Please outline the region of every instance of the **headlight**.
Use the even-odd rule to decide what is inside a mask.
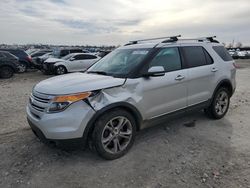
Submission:
[[[52,101],[52,102],[49,107],[47,111],[48,112],[50,113],[63,111],[64,110],[73,103],[78,101],[81,100],[85,99],[91,95],[91,92],[86,92],[82,93],[74,94],[70,95],[56,96]]]

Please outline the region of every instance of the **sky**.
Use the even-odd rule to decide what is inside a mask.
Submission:
[[[82,45],[117,45],[126,43],[131,40],[155,37],[169,36],[181,34],[184,38],[193,37],[212,36],[216,35],[221,42],[230,43],[234,40],[235,42],[239,41],[246,45],[250,45],[250,0],[0,0],[0,43],[15,44],[40,43],[47,44]]]

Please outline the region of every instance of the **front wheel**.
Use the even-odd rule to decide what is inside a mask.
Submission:
[[[130,113],[126,111],[121,109],[116,110],[112,111],[106,113],[96,121],[92,137],[92,141],[97,152],[100,156],[106,159],[111,160],[116,159],[126,154],[133,144],[136,130],[136,123],[133,117]]]
[[[223,118],[226,114],[228,110],[230,102],[230,93],[227,88],[221,87],[223,88],[218,89],[215,94],[211,104],[207,109],[205,109],[206,114],[210,117],[214,119],[219,119]]]
[[[57,66],[55,70],[55,73],[58,75],[66,74],[67,72],[66,68],[63,66]]]

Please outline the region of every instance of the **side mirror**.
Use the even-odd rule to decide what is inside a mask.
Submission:
[[[76,58],[72,57],[71,56],[70,61],[74,61],[75,59]]]
[[[163,66],[154,66],[150,68],[149,67],[148,73],[145,74],[145,76],[150,76],[154,77],[163,76],[165,75],[165,70]]]

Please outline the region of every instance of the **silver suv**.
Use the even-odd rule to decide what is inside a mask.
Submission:
[[[132,146],[136,132],[150,125],[158,124],[170,117],[184,113],[191,110],[204,110],[211,118],[218,119],[222,118],[228,111],[230,99],[235,90],[235,76],[236,72],[234,61],[222,45],[217,42],[213,37],[196,39],[181,39],[177,36],[165,38],[160,42],[134,41],[113,51],[95,64],[85,73],[75,73],[51,78],[38,83],[34,88],[30,97],[27,112],[28,121],[34,133],[43,141],[51,141],[76,140],[84,146],[88,140],[99,155],[106,159],[114,159],[123,156]]]

